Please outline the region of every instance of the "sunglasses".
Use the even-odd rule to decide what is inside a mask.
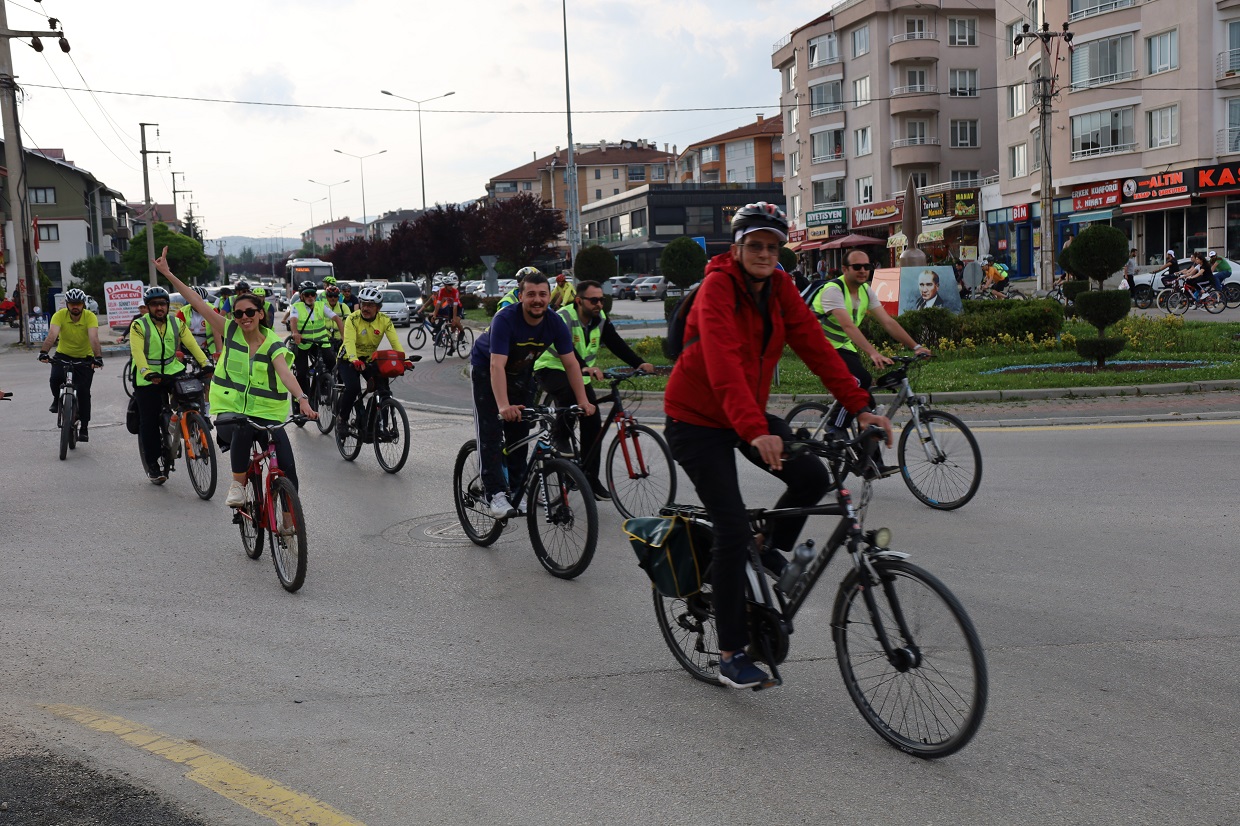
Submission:
[[[148,308],[168,307],[169,301],[157,300],[152,301],[148,301],[147,304]]]
[[[602,304],[605,299],[601,296],[597,297],[582,297],[581,300],[592,305],[596,306]]]
[[[747,243],[740,245],[751,250],[756,254],[777,254],[782,245],[774,244]]]
[[[869,263],[863,263],[859,264],[849,264],[847,265],[849,269],[859,272],[864,271],[870,271],[874,269],[874,265]]]
[[[243,317],[248,318],[252,318],[260,312],[260,310],[251,307],[251,308],[233,310],[233,317],[238,320]]]

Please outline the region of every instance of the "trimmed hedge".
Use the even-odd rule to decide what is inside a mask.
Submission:
[[[1103,291],[1089,291],[1078,294],[1074,305],[1078,316],[1098,329],[1100,338],[1104,335],[1106,328],[1120,321],[1129,314],[1131,307],[1131,296],[1127,290],[1107,290]]]
[[[933,348],[940,338],[958,342],[968,339],[980,341],[1005,335],[1023,339],[1031,334],[1038,340],[1055,337],[1063,330],[1064,308],[1051,298],[1025,301],[965,301],[962,315],[956,315],[945,309],[931,308],[907,312],[899,316],[898,322],[916,340]],[[876,323],[868,316],[862,324],[862,333],[877,346],[900,346]]]
[[[1106,360],[1120,353],[1127,345],[1127,338],[1103,338],[1093,339],[1083,338],[1076,341],[1076,351],[1082,358],[1094,361],[1098,369],[1104,368]]]
[[[500,297],[486,297],[482,299],[482,306],[484,307],[487,317],[492,317],[496,314]]]

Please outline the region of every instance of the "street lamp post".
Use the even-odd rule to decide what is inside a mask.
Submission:
[[[380,93],[413,103],[417,105],[420,173],[422,181],[422,207],[424,211],[427,207],[424,167],[424,160],[422,144],[421,109],[421,104],[427,102],[456,94],[453,91],[440,95],[420,100],[416,100],[401,96],[382,89]]]
[[[336,153],[342,154],[359,160],[359,170],[361,186],[362,202],[362,222],[365,228],[367,215],[365,201],[364,174],[364,159],[388,152],[386,149],[367,155],[361,156],[335,149]],[[366,233],[367,237],[370,234]]]
[[[307,179],[312,183],[326,187],[328,192],[327,199],[329,203],[329,222],[334,222],[334,214],[332,209],[331,196],[331,188],[349,182],[349,180],[328,184],[316,181],[312,179]]]
[[[314,227],[313,214],[313,204],[320,203],[328,198],[322,198],[311,201],[295,198],[292,200],[308,205],[310,209],[310,224],[309,235],[312,255],[317,252],[313,234]]]

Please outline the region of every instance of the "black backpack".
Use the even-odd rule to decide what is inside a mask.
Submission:
[[[688,317],[695,298],[704,280],[690,289],[674,304],[668,320],[668,329],[663,345],[664,356],[673,361],[679,357],[685,348],[684,335]]]

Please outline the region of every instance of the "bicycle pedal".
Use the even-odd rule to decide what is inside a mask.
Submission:
[[[758,685],[752,687],[752,691],[757,692],[762,690],[781,686],[783,682],[782,678],[776,677],[777,678],[772,678]]]

